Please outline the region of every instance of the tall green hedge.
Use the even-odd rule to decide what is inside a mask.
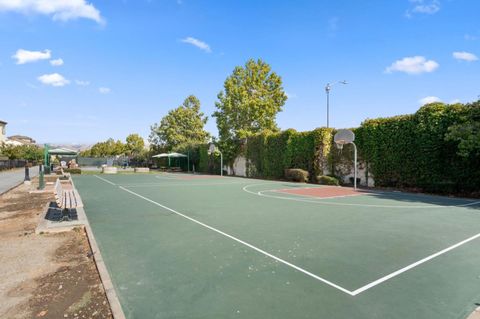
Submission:
[[[320,128],[313,131],[303,132],[298,132],[292,129],[277,133],[266,132],[255,135],[248,138],[246,148],[245,155],[247,159],[247,175],[250,177],[275,178],[283,178],[285,168],[297,168],[305,170],[309,172],[312,178],[316,176],[326,168],[328,155],[331,148],[333,129]]]
[[[420,108],[415,114],[385,118],[366,120],[356,131],[357,144],[363,158],[368,164],[377,186],[414,187],[427,191],[442,193],[453,193],[478,191],[480,183],[480,164],[478,155],[467,158],[458,155],[458,142],[446,138],[449,129],[463,120],[471,105],[434,103]]]

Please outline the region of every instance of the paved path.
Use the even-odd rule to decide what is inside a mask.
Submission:
[[[0,172],[0,194],[2,194],[14,187],[23,182],[25,173],[24,172],[24,168],[15,169]],[[30,168],[30,176],[31,178],[38,175],[38,166]]]

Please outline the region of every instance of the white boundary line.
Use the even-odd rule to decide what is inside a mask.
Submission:
[[[255,192],[248,189],[250,187],[260,185],[270,185],[273,183],[259,183],[257,184],[251,184],[247,185],[242,188],[245,192],[255,195],[264,197],[295,201],[312,203],[324,205],[343,206],[368,207],[387,208],[391,208],[395,209],[400,208],[412,208],[416,209],[421,208],[425,209],[428,208],[432,208],[437,209],[442,208],[463,207],[472,206],[480,204],[480,201],[475,201],[470,203],[458,205],[438,205],[434,204],[426,205],[383,205],[367,204],[345,203],[333,202],[321,201],[324,199],[332,199],[330,198],[318,198],[318,200],[310,200],[303,198],[299,198],[279,196],[269,195],[262,193],[268,191],[274,192],[274,189],[262,191]]]
[[[108,180],[97,175],[94,175],[95,177],[104,181],[114,186],[116,186],[116,184]]]
[[[409,265],[381,278],[374,281],[364,286],[353,291],[351,294],[356,295],[377,285],[413,268],[422,264],[428,261],[446,253],[475,239],[480,237],[480,233],[475,235],[460,242],[440,251]]]
[[[353,291],[344,288],[328,280],[314,274],[306,270],[287,261],[269,253],[251,244],[204,223],[150,199],[121,186],[118,186],[121,189],[144,200],[180,216],[195,223],[233,240],[258,252],[288,266],[324,283],[345,293],[351,296],[355,296],[371,288],[380,284],[401,274],[422,264],[448,252],[463,245],[480,237],[480,233],[479,233],[451,246],[431,255],[409,265],[376,280]],[[94,176],[117,187],[117,185],[107,180],[96,175]]]
[[[160,187],[181,186],[206,186],[213,185],[211,186],[224,185],[225,185],[246,184],[244,183],[246,182],[214,182],[210,183],[178,183],[174,184],[170,183],[165,184],[153,183],[147,183],[141,184],[143,183],[131,184],[119,184],[119,186],[130,187]]]
[[[91,251],[93,254],[93,258],[103,286],[114,319],[124,319],[126,318],[111,278],[103,258],[87,216],[83,206],[77,208],[79,215],[84,215],[84,227],[86,235]],[[75,186],[73,179],[69,179],[74,189],[78,191]],[[105,179],[101,178],[104,181],[114,185],[114,184],[109,181]],[[97,177],[99,176],[93,175]]]
[[[309,195],[292,193],[288,192],[289,189],[270,189],[272,190],[268,190],[260,191],[257,193],[262,194],[266,192],[273,192],[283,194],[287,194],[317,199],[326,199],[339,198],[348,197],[361,196],[370,195],[368,194],[362,194],[364,193],[354,194],[341,195],[335,196],[335,195],[324,197],[318,197],[313,195]],[[306,189],[316,189],[314,188],[310,188],[310,187]]]
[[[128,189],[122,186],[118,186],[119,188],[144,200],[180,216],[195,223],[233,240],[258,252],[280,262],[305,274],[320,281],[341,291],[352,296],[352,292],[344,288],[310,272],[304,269],[289,262],[267,252],[255,246],[240,239],[211,226],[197,220],[181,213],[175,210],[150,199]],[[94,175],[100,179],[106,181],[105,179],[98,176]],[[108,181],[109,184],[116,186],[114,183]]]

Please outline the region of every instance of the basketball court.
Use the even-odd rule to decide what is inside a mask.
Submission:
[[[409,318],[466,318],[480,300],[478,289],[480,282],[480,201],[395,192],[364,192],[347,188],[225,177],[163,173],[159,174],[99,175],[74,176],[74,182],[82,197],[86,213],[127,318]]]

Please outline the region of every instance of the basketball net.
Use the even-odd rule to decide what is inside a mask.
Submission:
[[[338,150],[340,150],[340,153],[343,149],[343,147],[345,143],[345,140],[338,140],[337,142],[336,140],[336,145]]]

